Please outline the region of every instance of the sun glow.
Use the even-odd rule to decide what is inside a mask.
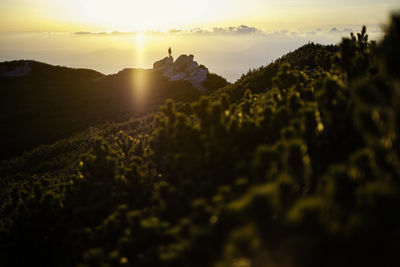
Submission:
[[[136,49],[140,51],[142,53],[145,48],[145,44],[146,40],[145,37],[145,33],[144,31],[140,31],[138,32],[137,32],[135,36],[136,44]]]
[[[83,1],[79,0],[1,0],[0,5],[0,31],[113,31],[162,30],[167,31],[172,28],[215,27],[233,26],[243,24],[251,25],[261,28],[273,28],[286,26],[301,27],[306,25],[343,23],[344,24],[377,22],[385,19],[387,13],[395,8],[399,8],[398,0],[371,0],[367,1],[353,0],[321,1],[279,0],[250,0],[246,1],[238,0],[154,0],[150,1],[128,0],[87,0]]]
[[[132,92],[135,108],[136,110],[140,111],[145,104],[146,100],[147,79],[146,75],[145,70],[140,69],[134,71],[132,77]],[[135,59],[132,60],[135,65],[142,66],[144,65],[146,60],[145,56],[146,38],[145,33],[143,30],[136,33],[135,37]]]
[[[223,17],[224,10],[229,10],[232,3],[239,0],[221,1],[206,0],[200,1],[176,0],[165,1],[161,0],[146,1],[128,0],[117,0],[113,1],[95,0],[87,0],[83,1],[73,0],[67,1],[55,0],[40,0],[47,3],[46,9],[52,9],[51,12],[55,14],[58,19],[62,18],[64,21],[68,21],[76,25],[83,24],[91,30],[95,29],[102,30],[134,31],[142,29],[151,30],[167,30],[174,27],[190,26],[200,26],[199,23],[214,21]]]
[[[136,69],[133,71],[132,80],[132,88],[131,86],[132,97],[134,108],[135,111],[140,112],[146,107],[146,100],[148,85],[148,79],[147,75],[146,70],[142,69]]]

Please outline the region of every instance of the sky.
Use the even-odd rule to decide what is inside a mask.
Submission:
[[[223,74],[231,81],[236,79],[244,72],[250,68],[265,64],[310,41],[327,44],[339,42],[342,36],[347,36],[352,31],[359,31],[362,25],[367,25],[372,38],[379,39],[382,35],[382,27],[386,24],[391,12],[400,9],[400,1],[356,0],[317,1],[313,0],[189,0],[154,0],[150,1],[124,0],[33,0],[0,0],[0,61],[19,59],[33,59],[49,63],[77,67],[93,68],[105,73],[113,73],[125,67],[135,67],[150,68],[153,62],[165,56],[167,47],[172,45],[174,57],[184,53],[195,55],[195,59],[215,72]]]
[[[230,26],[238,24],[248,24],[260,28],[271,29],[279,27],[306,27],[317,24],[350,24],[383,22],[386,18],[388,13],[400,5],[398,0],[338,0],[334,1],[312,0],[200,0],[193,1],[187,0],[154,0],[150,1],[136,0],[67,0],[0,0],[0,31],[33,31],[112,30],[126,31],[137,30],[166,30],[170,28],[176,28],[220,26]]]

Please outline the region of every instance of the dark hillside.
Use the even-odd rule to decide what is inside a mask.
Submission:
[[[22,66],[28,62],[30,70],[28,74],[18,78],[32,81],[46,83],[53,81],[54,82],[71,82],[74,80],[88,80],[98,78],[104,76],[104,75],[96,71],[88,69],[72,68],[61,66],[56,66],[36,61],[30,60],[14,60],[16,61],[2,62],[0,64],[1,73],[5,73],[14,69]],[[0,79],[6,81],[7,77],[0,75]]]
[[[27,75],[19,77],[7,77],[0,74],[1,93],[0,106],[0,123],[2,130],[2,138],[0,142],[0,160],[28,151],[41,144],[50,144],[60,139],[82,131],[89,127],[107,122],[115,122],[125,120],[133,116],[140,116],[155,109],[169,97],[178,101],[191,101],[197,98],[199,94],[190,83],[183,81],[170,82],[160,75],[150,70],[139,70],[131,69],[122,71],[117,74],[106,76],[94,71],[82,69],[72,69],[64,67],[53,66],[33,61],[15,61],[0,64],[10,70],[29,62],[30,71]]]
[[[338,50],[338,46],[332,45],[324,45],[309,43],[285,55],[266,66],[262,66],[251,70],[246,74],[243,74],[241,78],[235,82],[234,86],[228,87],[222,91],[234,96],[238,99],[243,96],[244,90],[249,89],[255,93],[263,92],[269,89],[273,86],[273,79],[277,74],[282,64],[286,63],[290,64],[293,68],[297,68],[308,72],[312,72],[318,69],[326,71],[330,70],[332,64],[331,61],[331,56],[335,54]]]

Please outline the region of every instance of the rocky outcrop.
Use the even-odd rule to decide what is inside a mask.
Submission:
[[[31,69],[29,61],[24,63],[26,64],[16,67],[8,72],[4,66],[1,70],[0,68],[0,72],[3,76],[12,77],[19,77],[24,76],[30,73]]]
[[[162,72],[163,76],[168,77],[170,81],[183,80],[189,81],[196,89],[203,93],[206,93],[206,88],[202,84],[207,78],[208,73],[209,73],[208,69],[203,66],[199,66],[197,62],[193,60],[195,56],[191,55],[181,55],[174,61],[172,56],[168,57],[158,61],[153,64],[153,69]]]
[[[153,69],[157,70],[164,71],[170,67],[172,66],[173,62],[173,57],[171,56],[169,57],[165,57],[165,58],[155,62],[154,64],[153,62]]]

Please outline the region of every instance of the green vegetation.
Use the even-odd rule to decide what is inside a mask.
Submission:
[[[227,85],[228,83],[226,79],[216,74],[212,73],[208,73],[207,75],[207,79],[203,82],[203,86],[207,89],[208,94],[210,94],[217,90],[218,89],[223,87]],[[202,66],[201,64],[200,67]]]
[[[1,165],[0,265],[5,266],[224,266],[399,266],[400,232],[400,143],[400,77],[399,73],[400,15],[393,17],[384,40],[379,43],[369,42],[365,27],[359,34],[343,39],[338,46],[324,46],[309,44],[283,57],[270,65],[251,71],[236,82],[188,104],[169,100],[156,114],[126,122],[103,125],[49,146],[43,146]]]

